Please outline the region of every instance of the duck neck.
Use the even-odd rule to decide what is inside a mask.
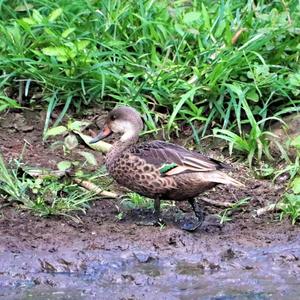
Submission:
[[[118,158],[123,152],[131,146],[137,143],[139,137],[138,136],[138,135],[127,136],[126,138],[125,133],[121,138],[121,139],[114,143],[112,147],[107,156],[107,159],[110,160],[114,160]]]

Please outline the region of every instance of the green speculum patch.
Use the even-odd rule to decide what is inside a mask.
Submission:
[[[159,170],[161,174],[164,174],[173,169],[178,166],[177,165],[176,163],[172,163],[170,164],[164,164]]]

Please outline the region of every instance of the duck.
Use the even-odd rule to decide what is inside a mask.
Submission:
[[[194,231],[202,225],[205,216],[203,210],[197,202],[195,198],[204,192],[220,184],[231,185],[239,187],[244,185],[222,171],[228,167],[227,165],[219,161],[198,152],[189,150],[179,145],[159,140],[145,141],[139,143],[139,135],[143,131],[144,125],[140,113],[134,108],[127,106],[120,106],[110,111],[107,116],[103,127],[99,134],[90,141],[91,145],[116,133],[121,137],[113,144],[105,159],[105,165],[109,173],[117,183],[143,196],[154,199],[154,216],[155,224],[161,224],[162,220],[160,216],[160,206],[161,200],[188,201],[196,217],[196,222],[189,222],[183,225],[182,229],[189,231]]]

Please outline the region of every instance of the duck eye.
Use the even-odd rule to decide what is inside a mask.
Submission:
[[[116,115],[111,115],[111,120],[116,120],[117,116],[116,118]]]

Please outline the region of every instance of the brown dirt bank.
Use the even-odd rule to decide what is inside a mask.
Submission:
[[[147,299],[278,299],[282,296],[286,299],[296,299],[294,295],[299,295],[300,269],[300,226],[293,226],[287,221],[279,223],[272,214],[258,218],[253,215],[254,210],[278,199],[283,189],[267,181],[255,180],[243,166],[235,165],[236,178],[242,177],[248,187],[242,190],[233,190],[227,187],[220,187],[205,196],[211,199],[229,201],[250,197],[249,204],[232,216],[233,220],[221,226],[216,226],[216,220],[209,216],[203,227],[194,233],[188,233],[179,229],[175,219],[184,211],[190,212],[184,204],[166,207],[162,213],[167,223],[165,228],[138,226],[136,222],[152,212],[145,210],[124,211],[125,217],[121,221],[116,218],[118,211],[113,201],[104,200],[95,201],[85,215],[81,214],[81,223],[76,223],[71,219],[63,217],[39,218],[16,206],[3,208],[0,213],[0,298],[7,299],[99,299],[105,295],[105,299],[144,299],[147,294]],[[8,114],[0,120],[0,142],[1,150],[6,158],[17,158],[21,152],[25,141],[28,145],[24,158],[29,164],[55,168],[57,162],[64,159],[62,151],[51,150],[49,145],[41,142],[42,118],[12,114]],[[211,215],[219,213],[221,210],[206,205],[206,211]],[[22,119],[28,127],[17,125],[17,119]],[[96,156],[101,161],[101,154]]]

